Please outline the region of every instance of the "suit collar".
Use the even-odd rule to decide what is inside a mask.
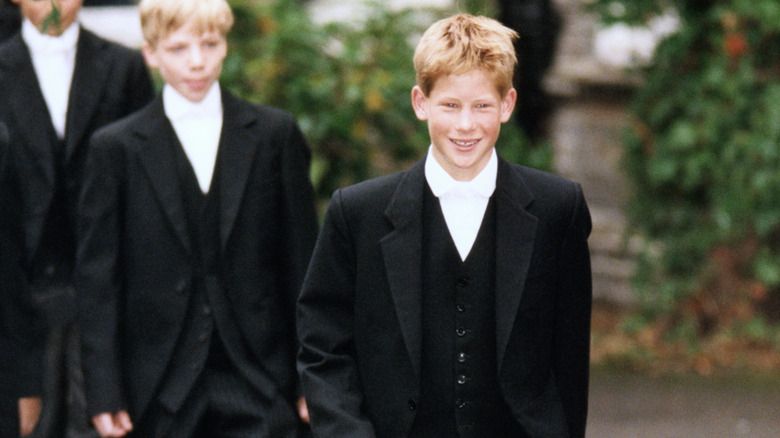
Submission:
[[[257,154],[259,139],[262,134],[254,128],[258,121],[257,113],[251,105],[237,98],[223,88],[222,93],[222,102],[224,111],[223,124],[216,165],[220,168],[218,175],[219,179],[221,215],[220,220],[222,250],[224,251],[230,236],[242,202],[245,189]]]
[[[538,219],[527,211],[527,207],[535,200],[530,189],[516,168],[501,158],[499,164],[496,193],[496,277],[495,288],[497,365],[500,373],[504,356],[518,311],[534,245]]]
[[[3,55],[0,59],[0,69],[3,75],[3,80],[0,85],[4,89],[2,94],[7,98],[2,105],[8,105],[10,115],[15,121],[16,128],[20,133],[19,137],[27,140],[26,146],[36,157],[40,157],[37,162],[49,188],[53,189],[55,182],[55,175],[53,151],[51,146],[57,139],[42,92],[38,83],[28,48],[24,43],[20,33],[18,33],[3,45]]]
[[[402,174],[401,180],[385,212],[394,229],[382,239],[381,243],[390,291],[393,298],[407,350],[412,363],[415,375],[420,379],[422,341],[421,336],[422,298],[422,213],[425,178],[423,159]]]
[[[393,226],[393,230],[384,237],[381,242],[390,290],[394,300],[403,336],[416,376],[420,377],[422,300],[422,213],[425,178],[424,171],[424,159],[402,173],[400,182],[385,211],[385,215]],[[525,210],[533,201],[533,196],[524,179],[512,165],[499,157],[499,163],[495,195],[496,207],[496,335],[499,372],[517,313],[530,262],[536,232],[537,218]]]
[[[68,105],[68,111],[66,125],[66,160],[72,156],[77,146],[83,142],[88,126],[99,106],[99,101],[104,94],[104,90],[111,80],[110,70],[112,63],[104,52],[109,44],[85,29],[81,28],[78,41],[74,71]]]
[[[143,166],[159,200],[177,236],[186,250],[191,252],[191,244],[188,233],[186,214],[183,201],[181,184],[176,171],[177,167],[175,155],[171,144],[177,141],[174,130],[164,113],[162,100],[159,95],[154,101],[139,114],[140,119],[133,137]]]

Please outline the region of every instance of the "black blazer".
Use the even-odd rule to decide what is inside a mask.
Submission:
[[[82,27],[77,45],[77,52],[69,99],[65,133],[66,167],[64,179],[71,207],[75,209],[89,137],[99,128],[141,108],[153,98],[153,88],[147,68],[140,53],[101,38]],[[14,162],[22,184],[23,208],[27,262],[36,253],[42,233],[44,221],[55,192],[55,160],[52,146],[58,142],[28,49],[19,33],[0,45],[0,120],[8,125],[13,146]]]
[[[133,418],[141,417],[158,386],[177,343],[187,309],[193,271],[190,241],[173,149],[167,142],[175,134],[164,112],[161,96],[143,110],[96,133],[92,140],[80,205],[76,281],[82,337],[82,352],[88,408],[91,415],[128,408]],[[281,393],[293,400],[296,385],[294,307],[316,237],[318,227],[309,175],[310,151],[292,116],[277,109],[249,104],[222,90],[224,115],[218,155],[221,254],[219,281],[232,308],[236,323],[254,359],[267,371],[263,382],[252,382],[270,398]]]
[[[298,304],[298,325],[300,345],[299,366],[315,437],[406,437],[413,423],[420,390],[422,214],[425,178],[423,160],[405,171],[336,191],[329,206]],[[529,437],[584,437],[587,408],[591,282],[587,239],[592,225],[580,186],[554,176],[500,160],[495,196],[496,216],[496,316],[497,374],[501,391],[512,413]]]
[[[31,331],[38,327],[32,323],[35,315],[27,298],[27,286],[22,268],[22,258],[23,238],[20,214],[20,203],[17,181],[9,160],[9,138],[6,126],[0,122],[0,391],[6,397],[13,399],[40,394],[40,380],[36,372],[41,366],[41,354],[28,340],[42,335]]]

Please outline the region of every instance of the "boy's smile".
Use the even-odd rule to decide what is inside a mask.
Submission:
[[[475,70],[461,75],[450,74],[437,79],[429,96],[425,96],[421,88],[416,85],[412,91],[412,103],[417,117],[421,120],[427,120],[429,132],[433,146],[433,155],[436,160],[455,180],[470,181],[482,170],[490,159],[491,153],[499,134],[501,124],[508,121],[514,107],[517,95],[515,89],[510,89],[502,99],[491,76],[482,70]]]
[[[143,51],[146,60],[150,67],[158,69],[163,79],[183,96],[192,102],[199,102],[203,100],[213,85],[219,78],[222,69],[222,65],[227,53],[227,44],[225,36],[215,30],[201,31],[188,23],[162,38],[153,46],[148,43],[144,44]]]

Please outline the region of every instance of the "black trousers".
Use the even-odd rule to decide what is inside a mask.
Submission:
[[[75,296],[73,289],[67,285],[40,290],[36,296],[36,304],[46,321],[46,339],[43,375],[42,413],[31,438],[98,438],[99,436],[92,426],[87,414],[80,354],[80,344],[78,328],[76,321]]]
[[[299,423],[296,410],[290,401],[280,395],[269,404],[243,377],[233,370],[225,369],[206,369],[181,408],[176,412],[172,412],[155,402],[136,424],[131,436],[135,438],[294,438],[299,436]]]

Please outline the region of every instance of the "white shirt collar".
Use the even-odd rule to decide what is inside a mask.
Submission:
[[[191,117],[222,117],[222,107],[220,86],[215,82],[204,99],[199,102],[192,102],[183,96],[170,85],[166,84],[163,89],[163,103],[166,116],[173,121]]]
[[[450,192],[456,192],[463,193],[471,191],[485,198],[489,198],[494,192],[496,185],[498,163],[497,154],[493,148],[490,159],[484,169],[470,181],[465,182],[456,180],[449,175],[446,171],[436,160],[433,155],[433,146],[430,145],[425,164],[425,175],[433,194],[437,197]]]
[[[71,51],[75,52],[80,32],[80,26],[75,22],[72,24],[59,36],[51,36],[46,34],[42,34],[28,19],[23,19],[21,32],[23,40],[28,47],[30,51],[36,54],[53,53],[66,53]]]

